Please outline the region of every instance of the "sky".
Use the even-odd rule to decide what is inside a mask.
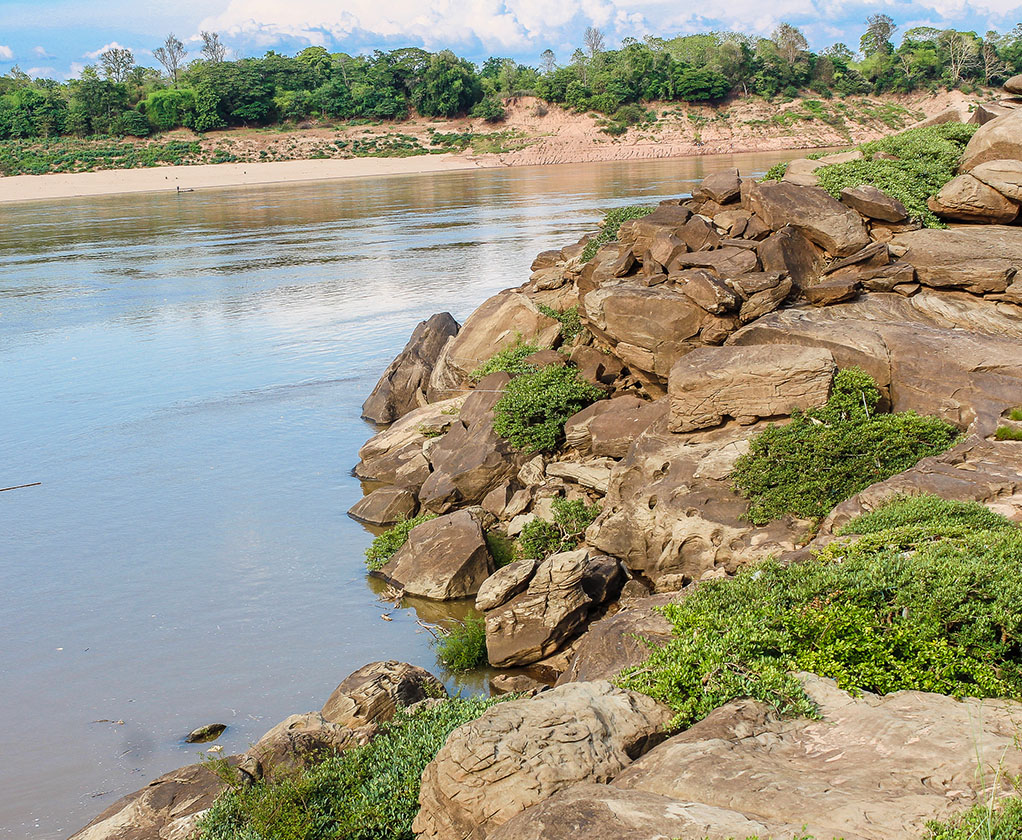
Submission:
[[[867,15],[880,12],[890,15],[900,27],[895,42],[905,30],[917,26],[1005,32],[1022,20],[1022,0],[900,0],[871,4],[848,0],[733,0],[715,4],[696,4],[679,0],[171,0],[0,0],[0,75],[15,65],[32,75],[61,79],[73,78],[108,46],[129,47],[140,64],[157,65],[151,53],[171,31],[182,40],[193,57],[198,55],[198,32],[218,31],[234,57],[261,55],[271,49],[291,55],[310,44],[354,54],[416,45],[433,51],[445,48],[478,62],[493,54],[536,66],[544,49],[551,48],[560,63],[567,63],[588,25],[604,31],[608,47],[618,46],[622,38],[651,34],[666,37],[725,28],[766,36],[783,20],[800,27],[817,51],[840,40],[856,50]]]

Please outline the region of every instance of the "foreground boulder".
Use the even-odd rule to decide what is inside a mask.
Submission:
[[[822,405],[827,401],[836,367],[831,353],[825,349],[775,345],[770,347],[719,347],[697,349],[681,358],[672,369],[669,380],[670,415],[668,427],[671,432],[687,432],[719,425],[725,417],[731,417],[746,425],[759,419],[791,414],[794,409],[804,410]]]
[[[194,834],[197,822],[226,786],[207,764],[200,763],[184,767],[159,777],[141,789],[118,800],[84,828],[74,834],[70,840],[189,840]],[[231,766],[237,766],[241,757],[235,756],[228,759]]]
[[[392,361],[362,407],[362,417],[378,424],[391,423],[413,409],[426,404],[426,392],[435,362],[449,339],[457,334],[460,326],[449,313],[438,313],[416,327],[403,351]]]
[[[399,487],[380,487],[366,496],[349,509],[348,515],[359,521],[379,526],[390,526],[399,521],[413,518],[418,510],[418,500],[416,494],[405,488]]]
[[[882,697],[867,693],[853,698],[829,680],[804,674],[803,685],[819,707],[822,720],[782,719],[768,706],[753,700],[734,700],[635,761],[602,790],[592,784],[570,789],[508,821],[501,831],[489,835],[496,840],[573,840],[580,836],[622,838],[677,837],[716,840],[746,836],[842,838],[846,840],[900,840],[923,836],[927,820],[939,819],[1014,792],[1011,782],[1022,769],[1022,756],[1015,741],[1022,704],[1012,701],[957,699],[907,690]],[[657,819],[664,820],[652,834],[641,833]]]
[[[354,728],[390,720],[399,707],[407,707],[429,697],[444,697],[447,693],[443,684],[427,671],[419,667],[393,660],[370,663],[355,671],[339,684],[322,708],[321,713],[325,719],[333,723]]]
[[[482,584],[494,571],[493,561],[486,544],[481,526],[468,510],[461,510],[420,524],[410,531],[406,542],[384,566],[373,574],[388,581],[408,594],[439,601],[461,599],[474,596]]]
[[[969,172],[980,164],[997,160],[1022,160],[1022,110],[1013,110],[982,125],[975,133],[967,145],[959,168],[959,172]]]
[[[492,706],[478,719],[455,730],[423,774],[420,796],[421,809],[413,826],[417,836],[434,840],[480,840],[521,811],[578,782],[608,782],[662,737],[662,731],[672,716],[670,710],[647,697],[603,682],[573,683],[526,700],[517,700]]]
[[[1019,205],[1007,198],[995,189],[967,173],[954,178],[942,187],[936,195],[927,200],[928,206],[935,213],[945,219],[992,224],[1005,224],[1015,220],[1019,211]]]

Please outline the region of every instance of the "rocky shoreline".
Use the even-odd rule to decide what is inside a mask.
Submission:
[[[973,223],[944,230],[920,228],[901,203],[868,185],[844,190],[838,200],[812,183],[821,161],[795,162],[780,182],[756,182],[733,171],[710,175],[688,198],[663,201],[652,213],[622,223],[615,238],[586,259],[589,239],[538,254],[529,281],[486,300],[461,326],[444,312],[421,323],[363,407],[367,418],[388,426],[361,448],[358,477],[380,483],[350,513],[379,526],[430,513],[376,573],[399,592],[441,601],[472,598],[485,621],[488,660],[494,667],[523,669],[494,683],[525,695],[493,706],[452,732],[423,775],[414,833],[439,840],[575,837],[581,830],[595,838],[843,837],[847,840],[920,837],[927,823],[1008,794],[1022,764],[1015,742],[1022,703],[1001,699],[965,700],[920,691],[851,695],[826,678],[797,674],[820,719],[784,717],[762,700],[734,699],[674,735],[671,708],[614,682],[622,670],[644,663],[649,643],[670,640],[673,627],[657,608],[684,600],[702,581],[721,579],[771,555],[791,564],[835,542],[842,525],[896,496],[925,494],[981,504],[1017,523],[1022,517],[1022,244],[1018,205],[1022,197],[1022,112],[1007,109],[973,135],[956,177],[929,205],[939,216]],[[790,514],[757,526],[729,476],[763,430],[827,403],[837,371],[859,367],[877,384],[886,410],[937,416],[962,432],[958,444],[850,497],[818,522]],[[229,765],[249,783],[283,775],[323,754],[370,742],[398,708],[441,702],[444,687],[425,671],[400,662],[367,665],[341,683],[321,711],[290,717]],[[527,346],[530,369],[568,368],[601,396],[564,422],[561,446],[536,453],[515,447],[495,429],[496,408],[517,374],[479,371],[499,350]],[[110,807],[73,840],[186,840],[227,782],[196,764],[163,777]],[[486,536],[515,538],[571,501],[600,511],[571,548],[498,566]]]

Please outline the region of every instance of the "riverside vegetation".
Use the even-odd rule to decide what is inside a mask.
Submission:
[[[7,175],[172,164],[253,160],[228,143],[198,150],[171,143],[117,143],[113,137],[143,138],[182,127],[202,133],[233,127],[353,123],[399,123],[413,114],[444,120],[468,113],[490,125],[505,118],[505,100],[525,95],[581,113],[603,114],[604,131],[613,136],[656,122],[658,116],[647,104],[717,102],[734,96],[791,99],[809,94],[801,110],[776,114],[775,119],[843,124],[846,119],[882,120],[901,128],[905,110],[893,103],[856,106],[839,102],[833,109],[824,103],[830,98],[996,85],[1022,70],[1022,24],[1002,35],[917,27],[906,30],[898,47],[893,44],[897,26],[887,15],[871,15],[859,46],[863,59],[841,42],[815,54],[798,28],[782,23],[768,39],[732,32],[626,41],[619,49],[607,49],[602,33],[591,29],[585,46],[560,64],[550,49],[543,52],[540,67],[527,66],[508,58],[492,57],[477,66],[447,50],[435,53],[410,47],[358,57],[310,46],[292,57],[270,52],[262,57],[225,61],[225,49],[216,33],[206,33],[203,51],[189,62],[184,45],[171,34],[159,49],[163,70],[136,65],[132,51],[113,46],[69,83],[31,78],[16,67],[0,80],[0,172]],[[495,131],[473,134],[436,132],[428,144],[396,131],[382,139],[339,139],[294,152],[315,157],[400,156],[459,150],[472,145],[479,154],[514,140]],[[263,151],[263,158],[288,159],[286,155]]]

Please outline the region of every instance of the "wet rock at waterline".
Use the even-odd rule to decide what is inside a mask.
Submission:
[[[214,741],[227,729],[227,724],[214,723],[199,727],[190,732],[184,739],[186,743],[206,743]]]

